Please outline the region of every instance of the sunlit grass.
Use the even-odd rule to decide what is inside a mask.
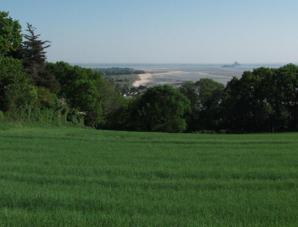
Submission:
[[[76,128],[44,128],[24,127],[4,128],[0,132],[0,225],[7,226],[160,226],[298,226],[298,134],[221,135],[169,134],[146,133],[110,132]]]

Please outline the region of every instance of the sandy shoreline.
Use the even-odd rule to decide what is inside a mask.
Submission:
[[[151,82],[153,74],[152,76],[152,73],[142,73],[144,74],[140,74],[138,75],[139,79],[135,81],[134,80],[133,87],[137,87],[144,86]]]
[[[225,84],[229,81],[235,76],[240,76],[240,73],[234,72],[230,72],[217,70],[184,70],[163,70],[159,69],[157,70],[146,71],[144,74],[139,74],[137,79],[133,82],[133,87],[137,88],[143,86],[150,87],[156,85],[161,85],[166,84],[177,85],[181,84],[187,81],[191,81],[195,82],[201,80],[199,79],[208,78],[214,80],[220,83]]]
[[[133,87],[136,87],[145,86],[151,83],[154,76],[172,76],[183,73],[183,71],[159,71],[155,72],[147,72],[143,74],[139,74],[138,77],[140,78],[133,83]]]

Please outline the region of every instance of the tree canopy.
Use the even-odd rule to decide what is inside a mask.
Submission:
[[[261,68],[257,69],[252,72],[245,72],[240,79],[235,78],[229,82],[225,90],[222,104],[225,123],[225,127],[231,130],[242,131],[276,131],[297,130],[298,86],[298,67],[291,64],[277,69]]]
[[[202,79],[196,83],[190,82],[186,82],[180,87],[180,91],[190,100],[191,104],[191,112],[187,115],[188,131],[210,130],[214,130],[219,129],[221,121],[220,112],[220,104],[222,96],[224,90],[224,86],[219,83],[209,79]]]
[[[132,107],[132,114],[131,118],[134,123],[132,123],[136,130],[153,131],[178,132],[184,131],[187,126],[185,118],[186,113],[190,110],[190,103],[188,99],[181,93],[176,89],[170,86],[167,85],[163,86],[159,86],[152,88],[148,89],[144,94],[137,99]]]
[[[4,56],[8,55],[12,52],[17,50],[20,46],[22,41],[21,28],[21,27],[18,21],[11,18],[7,12],[0,11],[0,55]]]
[[[31,85],[26,74],[23,70],[22,63],[18,60],[8,57],[0,57],[0,110],[3,111],[8,112],[8,111],[12,112],[22,108],[27,108],[33,104],[34,104],[37,95],[36,90],[33,85]]]

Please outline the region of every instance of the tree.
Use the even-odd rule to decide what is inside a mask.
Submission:
[[[262,68],[256,69],[252,72],[245,72],[239,80],[235,78],[229,82],[225,90],[223,100],[222,106],[224,110],[225,127],[233,131],[248,131],[252,132],[261,131],[278,131],[297,130],[297,107],[298,67],[294,65],[289,65],[276,69]]]
[[[0,56],[5,56],[9,55],[20,47],[22,39],[21,32],[21,27],[18,21],[11,18],[10,18],[8,13],[0,11]]]
[[[120,92],[115,85],[110,81],[108,81],[103,79],[97,81],[97,89],[99,93],[100,91],[101,96],[101,100],[103,115],[104,119],[103,120],[103,124],[109,123],[106,121],[112,120],[109,116],[116,112],[119,112],[119,109],[121,109],[126,105],[126,101],[124,97],[120,94]]]
[[[28,74],[32,77],[32,81],[37,85],[40,85],[44,79],[43,77],[42,79],[42,73],[44,70],[44,68],[46,60],[46,52],[45,50],[50,47],[49,42],[50,41],[44,41],[40,40],[40,34],[36,34],[35,31],[36,30],[31,24],[27,24],[27,34],[24,35],[25,40],[22,45],[23,60],[24,66]]]
[[[102,83],[102,78],[100,73],[93,71],[89,69],[85,69],[77,66],[72,66],[63,62],[59,62],[55,64],[47,64],[46,71],[54,75],[60,83],[61,89],[58,94],[59,98],[64,98],[70,107],[81,112],[86,115],[85,118],[85,124],[92,127],[96,127],[103,122],[103,116],[102,95],[99,88]]]
[[[108,122],[111,115],[120,109],[125,103],[124,99],[116,88],[115,85],[108,81],[103,79],[100,72],[75,66],[72,66],[63,62],[59,62],[55,64],[47,63],[46,72],[55,76],[60,83],[61,89],[58,95],[60,98],[64,98],[71,107],[80,111],[86,113],[86,124],[95,127],[109,127],[106,125],[113,125]]]
[[[191,112],[187,115],[188,129],[189,131],[210,130],[215,130],[219,129],[220,125],[221,118],[220,105],[224,88],[222,84],[209,79],[202,79],[196,83],[190,82],[186,82],[180,87],[180,91],[190,100],[191,104]]]
[[[36,95],[36,90],[30,83],[27,76],[23,70],[22,63],[15,59],[7,57],[0,57],[0,110],[6,112],[14,112],[21,109],[25,109],[32,106],[36,99],[37,93]]]
[[[274,112],[272,117],[271,122],[272,131],[279,131],[298,130],[297,120],[298,114],[297,115],[298,105],[298,96],[297,98],[298,92],[298,67],[292,64],[289,64],[274,71],[274,77],[273,77],[269,101],[273,108]]]
[[[136,100],[130,110],[131,111],[130,122],[132,129],[136,130],[147,131],[181,132],[184,131],[186,128],[185,114],[190,110],[190,103],[188,99],[176,89],[170,86],[164,85],[166,86],[159,86],[152,88],[148,89],[143,95]]]
[[[111,130],[133,130],[135,125],[135,123],[131,116],[130,116],[133,102],[133,100],[125,100],[120,107],[119,107],[111,112],[106,116],[103,128]]]
[[[239,131],[243,132],[248,131],[262,131],[262,129],[268,127],[268,121],[272,112],[272,108],[270,104],[260,92],[260,89],[262,80],[258,73],[249,72],[245,72],[241,79],[234,78],[228,83],[224,93],[223,103],[222,104],[224,112],[225,127],[233,131]],[[271,74],[271,71],[266,69],[260,69],[262,76],[266,73]]]

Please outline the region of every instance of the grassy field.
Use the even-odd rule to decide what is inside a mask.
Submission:
[[[298,134],[252,135],[205,135],[108,132],[75,128],[16,128],[0,130],[0,226],[209,226],[298,226]]]

